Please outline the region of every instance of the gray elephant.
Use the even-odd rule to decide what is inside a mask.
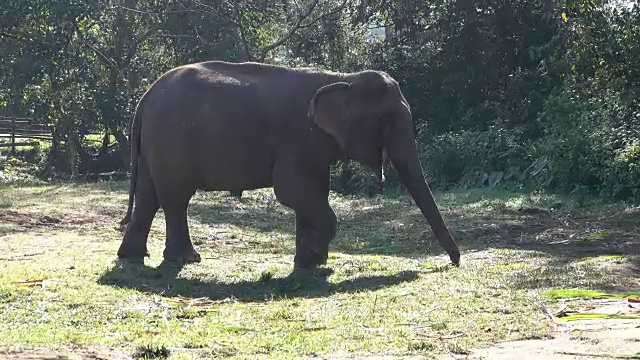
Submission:
[[[163,74],[142,97],[138,104],[131,128],[131,180],[127,213],[121,224],[128,224],[118,252],[118,258],[140,260],[148,256],[147,239],[153,218],[160,207],[164,210],[166,221],[165,261],[182,263],[199,262],[201,258],[192,245],[187,220],[187,207],[196,190],[233,192],[272,187],[279,202],[295,211],[296,247],[293,267],[307,269],[326,264],[330,242],[336,234],[336,216],[328,201],[331,164],[338,160],[352,159],[372,168],[381,181],[384,177],[381,163],[388,157],[401,180],[430,224],[439,243],[445,249],[454,265],[459,265],[460,255],[458,247],[447,227],[423,175],[416,144],[410,108],[396,81],[385,72],[369,70],[352,73],[339,73],[306,68],[292,68],[256,63],[238,63],[209,61],[180,66]]]

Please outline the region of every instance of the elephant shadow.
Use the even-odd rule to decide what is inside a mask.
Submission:
[[[137,290],[141,292],[157,294],[163,296],[172,297],[179,296],[187,298],[197,298],[206,297],[212,300],[221,300],[231,298],[243,302],[261,302],[279,298],[316,298],[329,296],[338,293],[348,293],[366,290],[371,291],[419,279],[417,271],[404,271],[393,275],[383,276],[366,276],[334,283],[327,281],[333,271],[327,268],[319,268],[312,271],[294,271],[285,277],[275,278],[263,275],[258,279],[227,283],[218,282],[214,280],[189,279],[177,277],[183,267],[163,263],[155,268],[140,263],[122,262],[117,262],[113,267],[102,274],[98,280],[98,284]]]

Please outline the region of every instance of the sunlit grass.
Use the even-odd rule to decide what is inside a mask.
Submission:
[[[133,353],[142,350],[181,359],[220,357],[257,358],[293,358],[331,354],[422,355],[428,357],[449,352],[462,353],[506,339],[544,338],[552,326],[543,309],[550,300],[543,291],[554,289],[584,289],[601,292],[630,289],[638,277],[604,269],[601,261],[587,261],[610,253],[583,252],[585,240],[594,251],[620,231],[636,234],[635,224],[623,229],[608,226],[604,219],[599,230],[583,221],[567,221],[591,216],[619,221],[622,205],[580,208],[567,199],[545,194],[527,194],[493,190],[456,191],[438,195],[439,204],[463,252],[461,269],[447,267],[448,258],[436,242],[418,208],[406,196],[348,197],[332,194],[330,200],[340,220],[327,267],[334,271],[327,276],[291,277],[294,248],[294,213],[276,202],[271,190],[248,191],[240,201],[223,193],[198,193],[192,201],[189,216],[193,240],[204,261],[179,269],[160,265],[164,238],[164,219],[160,211],[150,232],[150,257],[144,266],[115,262],[115,254],[122,235],[115,227],[126,209],[127,183],[102,183],[90,185],[7,186],[0,188],[0,213],[15,212],[0,218],[0,349],[45,347],[112,346]],[[61,221],[53,223],[24,220],[46,215]],[[637,256],[614,254],[626,261],[638,262]],[[528,208],[540,208],[543,212],[528,212]],[[15,282],[42,279],[30,284]]]

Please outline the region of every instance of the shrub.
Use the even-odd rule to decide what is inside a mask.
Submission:
[[[496,123],[485,131],[478,131],[466,130],[459,133],[448,133],[422,141],[420,148],[424,171],[433,187],[446,188],[457,185],[470,186],[495,185],[504,180],[521,180],[523,169],[528,166],[528,149],[527,142],[523,139],[522,132],[517,129],[508,130]]]
[[[580,91],[570,88],[558,95],[552,96],[546,102],[542,117],[546,132],[544,139],[539,142],[550,159],[549,170],[552,185],[561,190],[570,191],[584,190],[610,198],[636,201],[640,200],[640,115],[630,94],[617,90],[609,83],[608,88],[601,90],[596,87],[580,88]]]
[[[0,158],[0,184],[23,184],[27,185],[40,184],[43,182],[38,177],[39,169],[36,164],[26,161],[16,157],[11,158]]]

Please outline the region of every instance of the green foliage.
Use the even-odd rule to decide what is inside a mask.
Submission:
[[[550,98],[545,106],[544,119],[548,134],[544,139],[544,146],[547,152],[551,156],[550,171],[554,184],[567,190],[581,188],[610,197],[621,199],[640,199],[640,156],[639,152],[640,136],[640,116],[633,105],[625,101],[624,96],[618,92],[609,90],[600,93],[603,97],[594,101],[588,101],[572,98],[565,94]]]
[[[609,197],[633,201],[640,201],[640,157],[638,153],[640,141],[639,82],[636,67],[628,65],[640,60],[640,32],[637,26],[632,25],[640,20],[638,13],[613,9],[609,11],[592,11],[580,21],[575,20],[578,30],[589,30],[579,36],[574,35],[575,44],[561,61],[571,64],[571,70],[563,84],[558,87],[558,91],[546,100],[540,116],[545,133],[539,143],[551,160],[549,174],[551,182],[558,188],[570,191],[585,191]]]
[[[39,166],[38,176],[71,175],[128,168],[128,125],[138,98],[160,74],[179,64],[212,59],[261,61],[295,66],[312,65],[340,71],[355,71],[367,68],[385,70],[397,79],[411,106],[426,174],[434,187],[467,186],[492,186],[502,182],[583,192],[640,201],[640,172],[638,168],[640,83],[640,13],[637,2],[631,8],[608,0],[560,2],[543,0],[487,1],[354,0],[336,1],[307,0],[208,2],[189,0],[167,3],[145,0],[47,2],[40,0],[7,0],[0,12],[0,115],[32,116],[49,124],[55,141],[46,148],[20,151],[19,158]],[[380,191],[371,171],[357,164],[336,164],[331,188],[344,193],[376,194]],[[391,189],[400,187],[390,164],[386,164]]]
[[[12,158],[4,161],[0,160],[0,184],[34,185],[43,183],[43,181],[38,179],[39,172],[39,168],[35,163],[22,160],[18,158]]]
[[[344,163],[340,162],[331,167],[331,189],[342,194],[356,194],[372,196],[381,192],[382,190],[372,169],[366,166],[353,162]],[[392,185],[396,185],[391,179]],[[387,163],[387,173],[389,167]]]
[[[439,187],[447,187],[458,184],[469,186],[495,185],[502,180],[522,181],[522,171],[528,166],[527,161],[528,149],[521,130],[507,130],[497,124],[484,131],[478,131],[466,130],[458,133],[450,132],[433,138],[424,142],[422,157],[424,162],[423,167],[431,179],[431,183]]]

